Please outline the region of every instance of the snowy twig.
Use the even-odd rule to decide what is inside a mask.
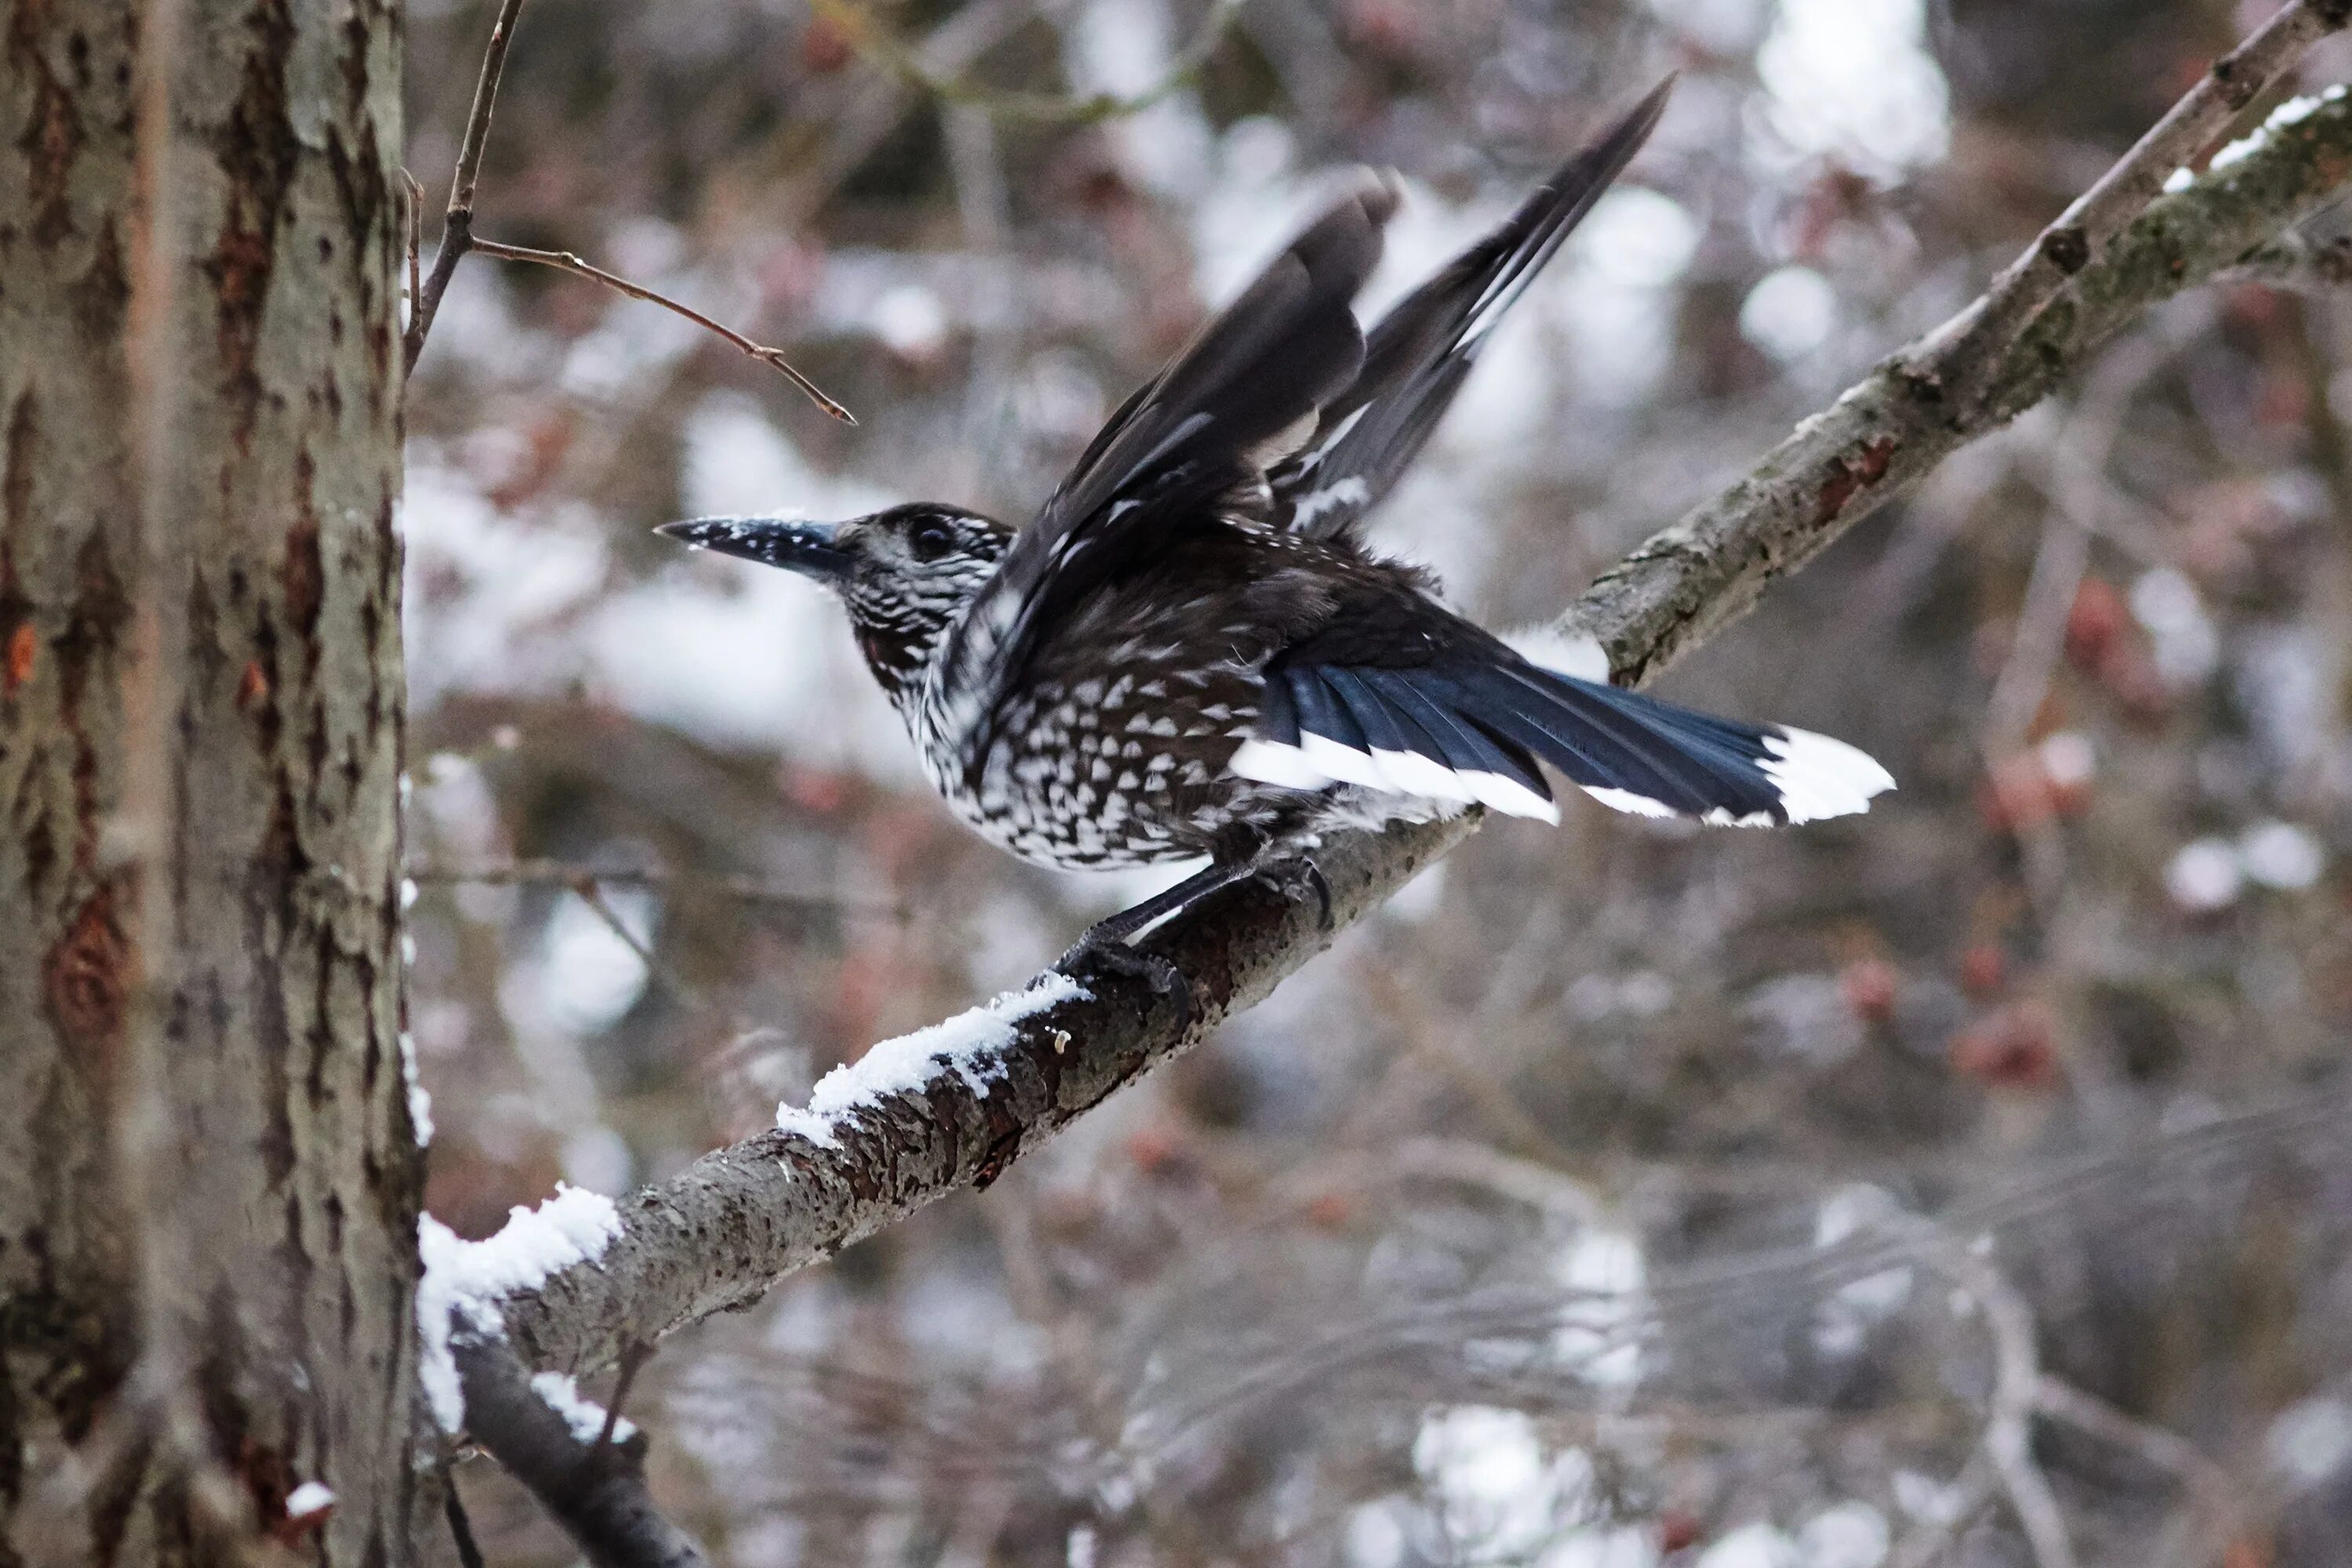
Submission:
[[[620,1201],[618,1233],[593,1267],[565,1267],[501,1301],[508,1334],[530,1365],[590,1367],[609,1363],[623,1346],[755,1300],[782,1275],[827,1256],[951,1191],[992,1181],[1007,1162],[1269,992],[1280,980],[1475,828],[1470,817],[1334,838],[1317,852],[1329,904],[1253,880],[1236,884],[1171,920],[1145,944],[1190,980],[1190,1006],[1116,972],[1082,967],[1068,995],[1018,998],[893,1047],[866,1092],[793,1115],[782,1129],[711,1153],[672,1180]],[[1955,450],[2043,397],[2106,339],[2153,304],[2216,276],[2330,197],[2352,172],[2352,103],[2327,102],[2240,159],[2148,204],[2017,336],[1969,373],[1990,391],[1958,406],[1906,374],[1916,353],[1893,359],[1790,436],[1731,488],[1646,542],[1592,585],[1560,627],[1601,641],[1619,682],[1638,686],[1738,617],[1772,581],[1802,564]]]
[[[1959,415],[1992,390],[2005,352],[2095,258],[2145,210],[2178,171],[2209,148],[2235,117],[2295,64],[2315,41],[2345,26],[2352,0],[2291,0],[2261,28],[2220,60],[2110,170],[2066,208],[1995,281],[1978,302],[1905,355],[1907,373]]]

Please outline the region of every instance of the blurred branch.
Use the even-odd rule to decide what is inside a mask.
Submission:
[[[571,1537],[593,1568],[707,1568],[709,1561],[697,1542],[659,1515],[647,1490],[644,1472],[646,1439],[641,1432],[614,1440],[618,1395],[600,1434],[585,1438],[532,1387],[530,1374],[507,1344],[494,1338],[461,1333],[451,1338],[471,1436],[524,1486]]]
[[[935,1067],[919,1089],[887,1096],[831,1121],[824,1141],[772,1131],[708,1155],[674,1179],[620,1201],[621,1233],[593,1267],[572,1267],[504,1302],[516,1349],[533,1365],[599,1366],[624,1346],[758,1300],[779,1276],[820,1259],[954,1190],[992,1181],[1009,1161],[1265,995],[1283,978],[1475,828],[1475,816],[1332,839],[1317,854],[1330,901],[1246,881],[1197,903],[1145,941],[1191,981],[1191,1006],[1118,973],[1082,966],[1078,995],[965,1021],[954,1068]],[[1727,490],[1647,542],[1593,584],[1561,626],[1601,639],[1619,681],[1639,685],[1739,617],[1772,581],[1799,567],[1951,453],[2046,395],[2104,342],[2153,304],[2216,276],[2326,200],[2352,175],[2352,103],[2326,103],[2240,159],[2153,200],[2009,342],[1994,345],[1982,363],[1920,347],[1893,358],[1801,426]],[[1957,405],[1917,374],[1923,363],[1984,384],[1986,395]],[[1930,342],[1982,342],[1946,329]]]
[[[815,14],[835,27],[857,53],[910,85],[945,102],[1005,120],[1079,124],[1094,123],[1142,111],[1190,83],[1221,40],[1244,0],[1213,0],[1198,31],[1159,79],[1133,95],[1097,94],[1081,97],[992,89],[930,68],[918,51],[878,23],[857,0],[811,0]]]
[[[1934,1266],[1978,1304],[1985,1318],[1994,1349],[1994,1378],[1982,1448],[2023,1530],[2038,1568],[2074,1568],[2077,1562],[2064,1514],[2032,1452],[2032,1426],[2043,1385],[2038,1350],[2038,1328],[2030,1305],[1991,1262],[1989,1247],[1966,1246],[1942,1232],[1932,1232]],[[1925,1221],[1900,1228],[1927,1229]]]
[[[2252,282],[2276,287],[2330,292],[2352,285],[2352,236],[2318,242],[2291,232],[2252,252],[2226,274],[2227,280]]]
[[[550,859],[529,859],[484,865],[412,865],[405,874],[419,884],[505,887],[552,887],[579,891],[584,888],[641,888],[669,891],[682,889],[711,891],[739,901],[765,905],[809,915],[867,914],[877,918],[905,919],[904,905],[859,902],[795,891],[754,878],[646,868],[598,868]]]
[[[2043,1373],[2035,1393],[2035,1407],[2041,1415],[2132,1452],[2178,1482],[2202,1519],[2205,1540],[2214,1545],[2246,1534],[2252,1526],[2231,1475],[2193,1444],[2171,1431],[2140,1420],[2104,1400]]]
[[[593,266],[572,253],[531,249],[476,237],[473,228],[478,178],[500,78],[522,0],[500,0],[457,161],[442,237],[430,271],[419,289],[415,280],[416,249],[413,225],[410,244],[411,307],[403,343],[406,366],[412,373],[459,262],[469,253],[552,267],[597,281],[629,297],[661,306],[724,339],[744,353],[781,374],[827,415],[848,425],[857,423],[849,412],[787,361],[780,349],[764,345],[667,296]]]
[[[472,240],[472,248],[488,257],[550,267],[596,281],[628,297],[657,305],[722,338],[748,356],[780,373],[828,416],[854,426],[857,422],[846,408],[821,390],[811,379],[786,360],[781,349],[761,344],[699,311],[655,290],[589,264],[573,253],[530,248],[483,239]]]

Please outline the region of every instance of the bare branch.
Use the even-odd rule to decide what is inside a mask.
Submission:
[[[780,373],[828,416],[854,426],[855,416],[785,359],[782,350],[758,343],[706,315],[654,290],[590,265],[573,254],[525,248],[478,238],[473,231],[477,189],[500,77],[522,0],[501,0],[458,155],[443,236],[429,275],[419,287],[416,281],[416,244],[413,220],[410,245],[411,306],[403,342],[406,365],[412,373],[459,261],[469,252],[558,268],[594,280],[632,298],[662,306],[725,339],[743,353]]]
[[[1081,97],[991,89],[931,68],[919,52],[876,22],[856,0],[811,0],[815,12],[838,29],[852,47],[870,61],[939,100],[1003,120],[1089,124],[1141,112],[1192,82],[1223,37],[1244,0],[1214,0],[1196,34],[1173,58],[1160,77],[1138,92],[1122,95],[1105,93]]]
[[[472,246],[472,224],[478,183],[499,85],[522,0],[500,0],[457,163],[442,238],[422,292],[413,297],[410,321],[404,336],[404,361],[412,372],[457,264]]]
[[[675,1179],[620,1201],[621,1232],[594,1265],[570,1268],[504,1303],[516,1350],[532,1365],[596,1366],[612,1362],[624,1345],[758,1300],[777,1277],[824,1257],[960,1187],[987,1184],[1011,1159],[1268,993],[1286,975],[1476,826],[1469,816],[1331,840],[1317,856],[1330,891],[1328,924],[1315,900],[1254,881],[1232,886],[1169,922],[1146,944],[1191,980],[1192,1006],[1154,994],[1147,983],[1089,967],[1075,994],[1050,991],[952,1022],[958,1055],[952,1068],[934,1063],[918,1089],[881,1094],[709,1154]],[[1603,642],[1619,681],[1638,685],[1738,617],[1772,581],[1802,564],[1955,450],[2044,396],[2105,340],[2151,305],[2218,275],[2331,196],[2352,173],[2352,102],[2328,102],[2236,161],[2153,201],[2016,335],[1979,363],[1916,350],[1889,361],[1781,443],[1734,485],[1645,543],[1597,581],[1562,623]],[[1955,405],[1915,373],[1923,357],[1986,388],[1983,395]],[[890,1060],[927,1047],[900,1043]]]
[[[751,358],[780,373],[828,416],[854,426],[857,422],[847,409],[822,391],[813,381],[786,360],[782,350],[762,345],[696,310],[655,290],[591,265],[572,252],[535,249],[477,238],[471,242],[472,248],[484,256],[550,267],[593,280],[631,298],[658,305],[718,335]]]
[[[425,195],[421,185],[411,172],[404,166],[398,171],[404,184],[405,197],[404,241],[407,305],[411,322],[415,319],[421,298],[421,247],[422,216]]]

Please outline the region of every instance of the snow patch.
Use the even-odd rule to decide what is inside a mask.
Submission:
[[[2315,885],[2325,868],[2326,850],[2315,833],[2302,826],[2275,819],[2266,819],[2251,826],[2242,837],[2236,848],[2245,876],[2264,887],[2281,890],[2300,890]]]
[[[429,1147],[436,1132],[431,1097],[421,1082],[415,1037],[410,1032],[404,1030],[397,1035],[408,1109],[416,1144],[421,1148]]]
[[[1795,1542],[1771,1525],[1760,1522],[1745,1526],[1725,1536],[1709,1547],[1697,1560],[1697,1568],[1796,1568],[1806,1560],[1801,1557]]]
[[[2264,1438],[2264,1449],[2271,1467],[2298,1489],[2315,1486],[2336,1474],[2352,1456],[2352,1406],[2337,1396],[2321,1395],[2304,1400],[2283,1412],[2273,1423]]]
[[[549,1371],[534,1374],[530,1383],[536,1396],[564,1418],[573,1439],[583,1444],[594,1444],[602,1436],[609,1414],[604,1407],[581,1394],[574,1378],[569,1373]],[[637,1430],[635,1424],[623,1417],[613,1424],[613,1441],[626,1442]]]
[[[2336,84],[2316,96],[2298,96],[2280,104],[2256,131],[2224,146],[2210,162],[2209,170],[2224,170],[2262,150],[2274,134],[2308,118],[2325,105],[2342,100],[2347,89],[2344,84]]]
[[[1063,1002],[1090,998],[1091,994],[1071,977],[1055,972],[1047,974],[1024,991],[1005,993],[981,1006],[914,1033],[875,1044],[857,1061],[836,1068],[816,1084],[806,1109],[779,1106],[777,1127],[828,1148],[837,1146],[836,1130],[848,1113],[886,1098],[921,1092],[946,1072],[954,1072],[976,1096],[985,1099],[999,1068],[995,1058],[1014,1044],[1022,1023]]]
[[[1738,324],[1743,338],[1782,364],[1798,362],[1824,345],[1839,322],[1839,302],[1833,287],[1817,269],[1791,263],[1765,275],[1747,295],[1738,312]]]
[[[467,1241],[429,1215],[420,1216],[418,1243],[424,1271],[416,1291],[416,1308],[422,1348],[420,1375],[437,1423],[447,1432],[458,1431],[464,1423],[464,1400],[450,1341],[458,1313],[475,1332],[494,1336],[503,1331],[499,1303],[515,1292],[535,1288],[563,1268],[598,1260],[622,1229],[616,1207],[603,1194],[558,1183],[556,1194],[533,1209],[517,1205],[499,1232],[478,1241]]]
[[[1638,1336],[1640,1320],[1645,1310],[1646,1260],[1638,1237],[1628,1232],[1596,1226],[1581,1230],[1553,1262],[1552,1278],[1570,1297],[1561,1310],[1561,1326],[1553,1333],[1553,1356],[1594,1389],[1622,1394],[1632,1391],[1652,1367]]]
[[[331,1508],[337,1500],[335,1491],[321,1483],[314,1480],[305,1482],[295,1488],[286,1500],[285,1510],[289,1521],[303,1521],[323,1513]]]

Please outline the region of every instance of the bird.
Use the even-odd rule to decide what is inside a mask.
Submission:
[[[1207,860],[1167,890],[1093,925],[1061,962],[1097,959],[1171,986],[1182,978],[1134,954],[1133,937],[1216,889],[1251,876],[1308,879],[1330,907],[1312,851],[1328,833],[1470,809],[1559,822],[1544,763],[1608,807],[1643,816],[1755,826],[1859,814],[1895,780],[1862,750],[1805,731],[1716,717],[1611,685],[1556,646],[1498,637],[1445,606],[1431,574],[1373,550],[1362,525],[1423,448],[1503,319],[1645,141],[1667,105],[1671,77],[1565,162],[1504,221],[1364,330],[1352,310],[1401,196],[1393,180],[1360,174],[1160,372],[1122,402],[1033,517],[1017,527],[960,506],[923,500],[833,523],[785,515],[698,518],[658,529],[678,542],[811,577],[839,596],[866,665],[906,725],[931,782],[963,821],[1022,859],[1062,868],[1120,868]]]

